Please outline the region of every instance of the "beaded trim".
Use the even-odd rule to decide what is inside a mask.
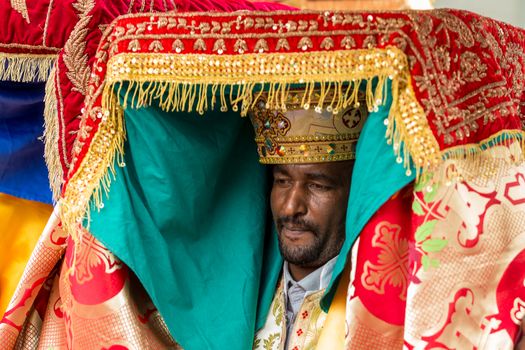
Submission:
[[[372,111],[383,103],[386,84],[390,79],[392,103],[389,115],[385,120],[387,139],[410,175],[412,163],[417,172],[434,170],[449,153],[451,157],[478,154],[493,137],[465,145],[460,150],[441,150],[436,137],[442,137],[445,145],[459,144],[479,126],[478,120],[500,111],[502,116],[518,114],[512,101],[496,101],[497,94],[484,94],[490,89],[506,85],[504,80],[478,87],[486,74],[486,66],[493,63],[489,55],[472,55],[470,48],[477,44],[492,46],[490,38],[475,38],[477,25],[467,26],[463,23],[475,23],[469,13],[454,13],[445,10],[429,12],[377,13],[287,12],[183,13],[135,17],[125,16],[116,21],[106,39],[100,44],[94,64],[78,137],[75,143],[73,160],[63,197],[66,208],[63,217],[66,226],[80,223],[89,211],[88,204],[91,197],[97,206],[102,206],[102,192],[107,192],[114,158],[121,156],[125,135],[122,110],[128,101],[131,107],[137,108],[150,105],[154,102],[166,111],[197,111],[201,113],[216,107],[224,111],[231,109],[245,116],[256,101],[256,91],[266,90],[271,108],[282,107],[289,89],[296,84],[304,84],[306,100],[315,86],[338,95],[331,106],[355,102],[353,92],[363,83],[366,87],[366,105]],[[465,78],[466,85],[458,91],[457,84],[445,85],[455,77]],[[506,145],[521,139],[522,130],[516,130],[516,134],[502,140]],[[442,38],[445,52],[434,57],[431,52]],[[482,99],[483,107],[480,113],[471,113],[469,108]],[[479,23],[495,30],[499,25],[484,19]],[[123,107],[114,95],[115,90],[125,95]],[[516,89],[502,88],[498,93],[509,91],[512,98],[516,98]],[[444,93],[432,95],[434,86]],[[458,121],[446,117],[451,110]],[[435,137],[428,120],[437,131]],[[510,39],[513,29],[504,35]]]
[[[393,102],[387,122],[387,139],[396,146],[404,142],[404,147],[394,147],[397,154],[403,153],[404,164],[409,173],[411,159],[418,170],[436,165],[441,159],[439,147],[412,89],[406,55],[397,48],[390,47],[385,49],[369,49],[342,51],[229,55],[189,54],[184,55],[151,53],[125,53],[114,56],[108,61],[105,87],[102,96],[102,109],[112,112],[117,106],[112,103],[112,91],[117,90],[117,95],[122,93],[122,81],[128,81],[122,108],[139,108],[151,105],[154,100],[166,111],[196,111],[201,114],[220,105],[220,111],[226,111],[230,108],[244,116],[252,109],[263,91],[267,98],[267,106],[271,109],[281,109],[286,105],[291,85],[304,84],[303,108],[309,108],[316,87],[322,91],[321,96],[316,96],[317,103],[316,108],[329,108],[339,110],[358,101],[359,86],[366,84],[365,100],[369,110],[376,110],[384,102],[387,79],[391,81]],[[131,106],[126,105],[130,96]]]

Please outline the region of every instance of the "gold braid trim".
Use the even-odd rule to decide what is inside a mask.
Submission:
[[[44,154],[47,167],[50,185],[53,195],[53,199],[56,203],[60,196],[60,191],[63,175],[58,148],[59,133],[57,103],[55,78],[56,76],[56,68],[54,67],[51,71],[49,78],[46,83],[45,89],[44,108],[44,143],[45,150]]]
[[[124,143],[126,138],[123,109],[119,106],[117,96],[111,92],[110,102],[112,107],[111,111],[106,110],[103,114],[99,107],[94,111],[97,117],[102,119],[98,129],[94,136],[87,153],[73,176],[69,179],[67,188],[61,201],[61,216],[64,226],[76,244],[81,243],[83,220],[88,219],[84,229],[89,229],[90,215],[90,199],[92,199],[95,209],[99,210],[103,208],[103,194],[108,195],[112,178],[116,179],[115,164],[124,168]]]
[[[493,143],[512,145],[517,141],[523,142],[524,134],[520,131],[504,132],[478,144],[469,144],[442,152],[431,130],[424,112],[415,95],[405,54],[396,48],[378,49],[326,52],[249,54],[241,55],[189,55],[129,53],[114,56],[108,62],[105,82],[103,86],[101,106],[87,106],[88,118],[100,118],[101,122],[78,169],[69,181],[62,203],[62,216],[65,226],[76,240],[81,239],[74,233],[89,214],[91,197],[95,208],[103,208],[103,194],[108,196],[111,179],[115,174],[114,165],[124,166],[124,144],[125,140],[124,109],[146,107],[156,102],[164,111],[197,112],[202,114],[217,107],[222,111],[233,110],[244,116],[251,110],[263,90],[267,97],[267,107],[273,109],[284,109],[291,87],[302,83],[305,92],[301,102],[302,108],[329,107],[336,111],[358,102],[359,87],[364,86],[368,110],[375,111],[385,102],[390,81],[392,102],[388,116],[385,120],[387,143],[392,144],[398,163],[404,163],[408,176],[412,175],[410,169],[414,165],[417,179],[424,173],[431,173],[447,158],[475,158]],[[521,147],[511,147],[517,150],[515,156],[521,159]],[[309,105],[315,100],[316,106]]]
[[[0,80],[20,82],[43,82],[47,80],[50,71],[55,62],[57,57],[55,54],[47,55],[15,54],[0,53]]]
[[[124,146],[125,134],[123,109],[128,107],[137,108],[150,106],[155,100],[163,110],[185,112],[196,111],[200,113],[219,107],[222,112],[230,108],[244,116],[255,104],[264,89],[269,109],[283,109],[292,85],[302,84],[306,88],[301,104],[304,108],[329,107],[336,111],[358,102],[358,94],[361,83],[365,86],[367,107],[372,111],[385,102],[387,82],[391,81],[393,102],[386,122],[388,142],[393,142],[395,153],[404,156],[404,162],[408,173],[411,158],[418,171],[435,166],[441,159],[439,147],[410,83],[410,75],[405,54],[396,48],[347,51],[295,53],[281,54],[276,53],[235,55],[221,55],[121,54],[110,59],[107,66],[106,79],[102,94],[102,106],[87,106],[88,117],[101,119],[99,127],[79,168],[69,181],[63,200],[62,215],[66,227],[73,234],[85,218],[89,218],[89,200],[93,196],[93,205],[99,209],[103,207],[103,194],[108,195],[111,178],[114,173],[115,158],[119,166],[124,166]],[[315,99],[317,106],[309,106]],[[318,95],[314,97],[314,86]]]
[[[393,101],[387,121],[387,139],[391,142],[397,155],[403,155],[404,165],[409,173],[411,159],[419,174],[421,170],[433,167],[442,159],[437,142],[429,126],[422,107],[418,102],[411,84],[411,78],[405,53],[395,48],[327,52],[250,54],[240,55],[192,55],[140,54],[128,53],[115,56],[109,60],[102,105],[103,110],[112,110],[111,95],[114,89],[121,93],[123,80],[129,82],[124,96],[122,108],[127,108],[129,98],[132,109],[149,106],[155,99],[165,111],[196,111],[201,114],[219,104],[221,112],[230,108],[244,116],[253,108],[263,90],[267,98],[267,109],[285,109],[290,89],[294,85],[303,83],[305,92],[300,104],[305,108],[329,108],[336,112],[358,102],[358,89],[363,83],[366,87],[366,102],[369,110],[376,110],[386,99],[387,80],[391,81]],[[311,106],[314,93],[320,93],[315,98],[316,104]]]

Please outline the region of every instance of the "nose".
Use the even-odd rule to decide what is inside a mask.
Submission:
[[[306,215],[308,209],[307,202],[306,193],[299,184],[296,184],[284,193],[283,204],[281,210],[281,216],[291,217]]]

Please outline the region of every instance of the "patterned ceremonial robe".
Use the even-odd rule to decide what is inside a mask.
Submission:
[[[305,296],[304,300],[298,313],[294,324],[290,331],[288,343],[288,350],[300,350],[315,349],[327,315],[320,307],[320,302],[325,290],[326,289],[322,289],[311,294]],[[283,350],[286,342],[286,319],[285,315],[286,309],[284,287],[284,276],[279,283],[265,324],[263,328],[257,332],[254,342],[253,350]]]

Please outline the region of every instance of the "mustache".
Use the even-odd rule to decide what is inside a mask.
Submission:
[[[309,231],[313,232],[317,237],[318,233],[318,226],[313,223],[309,221],[302,218],[291,216],[283,216],[276,218],[276,225],[279,231],[281,231],[282,227],[286,225],[287,226],[291,226],[298,229],[305,231]]]

